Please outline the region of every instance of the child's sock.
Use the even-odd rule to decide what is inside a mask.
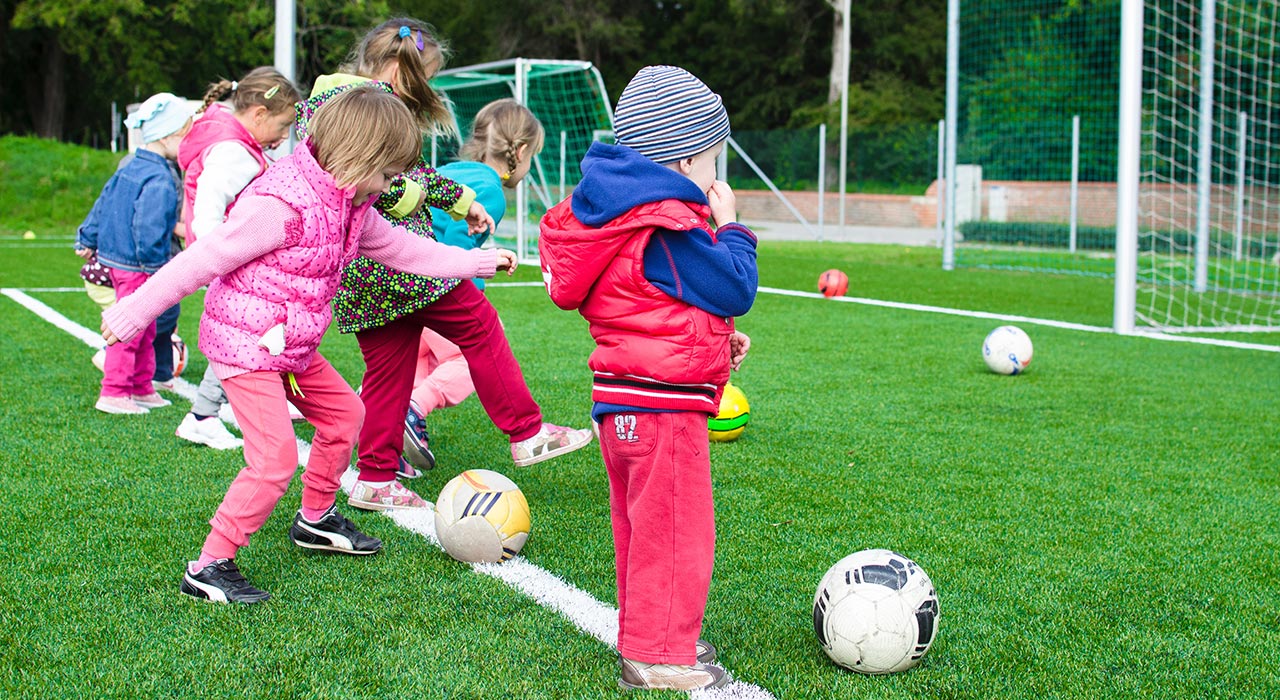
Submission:
[[[318,509],[304,506],[300,508],[301,515],[308,522],[314,523],[318,522],[328,511],[329,507]]]
[[[202,551],[198,559],[190,564],[188,568],[193,575],[219,559]]]

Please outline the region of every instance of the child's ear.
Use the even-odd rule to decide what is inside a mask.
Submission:
[[[531,156],[530,151],[531,145],[527,143],[518,147],[516,154],[516,159],[518,163],[525,162],[526,158]]]
[[[694,160],[693,156],[679,160],[677,164],[680,172],[687,176],[691,174],[693,170]]]

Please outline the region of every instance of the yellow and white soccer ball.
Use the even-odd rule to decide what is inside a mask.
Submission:
[[[717,415],[708,420],[709,437],[711,441],[720,442],[727,442],[735,440],[742,435],[750,418],[750,408],[745,394],[735,385],[730,383],[725,385],[722,395]]]
[[[504,475],[490,470],[474,469],[459,474],[445,485],[436,501],[435,520],[436,533],[441,545],[452,558],[465,562],[496,562],[508,560],[518,554],[528,539],[531,525],[528,503],[519,487]]]

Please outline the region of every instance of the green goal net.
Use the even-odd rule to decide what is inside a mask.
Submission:
[[[1124,270],[1116,290],[1136,289],[1136,294],[1117,294],[1117,309],[1125,305],[1135,318],[1134,330],[1209,332],[1280,329],[1280,133],[1280,66],[1277,62],[1277,3],[1241,0],[970,0],[961,5],[955,195],[957,235],[952,252],[957,267],[983,267],[1116,277],[1117,234],[1122,12],[1141,19],[1141,41],[1133,44],[1141,95],[1137,149],[1135,270]]]
[[[495,237],[503,244],[515,248],[522,260],[536,260],[538,222],[544,212],[565,196],[581,178],[578,165],[592,141],[613,129],[612,112],[600,74],[590,62],[519,58],[446,70],[432,81],[432,86],[447,97],[452,105],[462,135],[469,134],[474,116],[483,106],[497,99],[515,98],[530,109],[543,125],[546,136],[543,150],[535,159],[530,174],[520,184],[508,202],[508,214]],[[456,159],[459,142],[436,139],[423,146],[429,161],[441,165]]]

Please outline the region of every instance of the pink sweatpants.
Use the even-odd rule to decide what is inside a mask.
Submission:
[[[415,374],[412,399],[426,415],[438,408],[458,405],[475,391],[466,361],[459,347],[431,330],[424,327],[419,345],[417,366]]]
[[[611,515],[615,549],[619,618],[618,651],[623,657],[641,662],[692,665],[696,660],[696,643],[702,626],[714,562],[716,538],[706,414],[698,413],[636,413],[606,414],[599,428],[601,448],[609,479]]]
[[[128,342],[120,342],[107,346],[100,395],[106,397],[116,397],[151,394],[155,392],[151,381],[155,372],[155,356],[153,346],[156,333],[155,323],[151,323],[140,333]],[[117,299],[122,299],[134,293],[150,276],[145,273],[107,268],[114,287]]]
[[[231,558],[266,521],[285,492],[298,466],[298,442],[286,406],[291,402],[316,429],[303,477],[302,507],[323,510],[334,504],[341,476],[349,464],[355,438],[364,418],[363,404],[340,374],[317,352],[307,370],[294,374],[300,393],[294,394],[289,386],[287,373],[262,371],[251,372],[223,380],[223,386],[243,434],[246,466],[239,472],[210,523],[212,528],[201,552],[213,558]]]

